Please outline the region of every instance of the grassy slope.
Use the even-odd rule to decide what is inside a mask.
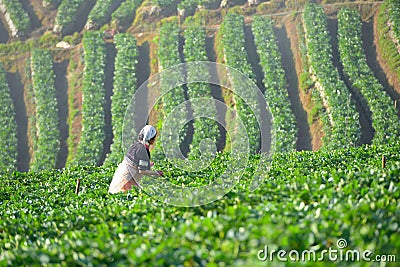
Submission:
[[[24,174],[16,173],[9,177],[0,177],[1,192],[0,197],[0,266],[9,263],[16,265],[40,263],[61,263],[66,266],[78,264],[86,266],[90,262],[95,265],[117,263],[141,266],[179,265],[196,266],[224,262],[229,266],[265,266],[267,262],[258,262],[256,253],[267,245],[269,249],[302,250],[311,248],[319,251],[330,248],[337,249],[336,243],[339,238],[345,238],[348,243],[348,249],[364,251],[368,249],[377,254],[395,254],[400,250],[399,230],[400,204],[398,187],[400,183],[400,143],[380,147],[366,146],[352,149],[327,152],[300,152],[277,155],[263,185],[253,193],[247,189],[252,171],[257,161],[254,157],[243,180],[229,193],[219,201],[198,208],[178,208],[157,202],[143,193],[134,190],[127,194],[108,195],[107,190],[115,168],[75,167],[63,170]],[[77,177],[82,179],[81,192],[77,197],[74,193]],[[381,165],[381,156],[386,155],[387,163],[384,170]],[[316,262],[307,262],[311,266],[315,266]],[[168,172],[171,176],[180,173]],[[329,261],[318,265],[326,266]]]

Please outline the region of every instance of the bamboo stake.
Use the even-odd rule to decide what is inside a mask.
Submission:
[[[75,194],[79,195],[77,194],[79,194],[80,186],[81,179],[79,178],[78,178],[76,186]]]

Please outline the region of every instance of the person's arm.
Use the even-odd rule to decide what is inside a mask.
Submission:
[[[157,176],[161,177],[162,176],[162,172],[160,171],[156,171],[144,170],[140,170],[139,168],[139,174],[147,175],[152,176]]]

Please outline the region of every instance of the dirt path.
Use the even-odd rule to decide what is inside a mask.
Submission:
[[[68,82],[68,123],[69,127],[68,146],[68,152],[67,165],[73,161],[75,155],[80,141],[82,128],[82,86],[84,66],[81,60],[83,57],[83,50],[78,49],[71,52],[71,59],[70,59],[66,77]]]
[[[286,27],[284,26],[280,28],[275,28],[275,35],[278,41],[278,45],[282,58],[282,63],[288,85],[288,89],[289,99],[291,104],[291,108],[296,118],[296,125],[298,130],[297,137],[296,148],[298,151],[307,150],[312,150],[311,140],[310,129],[307,118],[307,114],[300,100],[298,78],[296,72],[295,64],[293,54],[291,48],[291,44],[287,34]]]
[[[223,151],[225,147],[226,143],[226,136],[227,132],[225,127],[226,125],[225,119],[226,113],[226,107],[223,105],[216,105],[218,117],[217,118],[219,123],[218,127],[219,127],[220,138],[217,141],[217,151]],[[217,56],[214,47],[215,39],[215,35],[206,38],[206,50],[209,62],[217,62]],[[224,99],[222,95],[222,88],[217,85],[210,85],[211,93],[213,98],[221,103],[224,103]],[[217,71],[215,67],[210,70],[212,76],[217,78]]]
[[[296,27],[299,22],[299,17],[295,18],[286,20],[284,25],[285,25],[287,35],[290,41],[290,45],[293,56],[295,69],[297,78],[303,73],[304,69],[299,48],[300,47],[298,33]],[[312,150],[315,151],[319,149],[323,144],[322,139],[324,135],[322,128],[322,123],[320,117],[309,125],[310,130],[311,144]],[[311,99],[311,93],[303,92],[298,86],[299,92],[299,96],[301,104],[305,110],[307,114],[307,123],[308,121],[308,114],[313,110],[314,105]]]
[[[90,0],[86,0],[83,4],[81,8],[77,11],[77,14],[73,25],[69,25],[69,28],[68,26],[62,30],[63,35],[67,35],[72,34],[75,32],[80,32],[83,30],[88,18],[88,15],[93,8],[96,2],[97,1]]]
[[[7,28],[3,23],[3,19],[0,19],[0,43],[5,43],[7,42],[9,38],[9,34]],[[3,14],[0,14],[0,18],[2,15]]]
[[[373,19],[373,43],[376,48],[376,60],[379,64],[379,65],[386,75],[388,82],[394,89],[399,95],[400,93],[400,82],[399,78],[388,66],[380,53],[379,44],[378,24],[379,8]]]
[[[56,93],[58,112],[59,122],[60,144],[60,150],[57,159],[56,168],[63,168],[66,163],[68,155],[68,148],[67,141],[69,133],[68,122],[67,124],[68,116],[68,82],[66,78],[66,74],[69,62],[70,61],[66,60],[65,61],[53,63],[53,67],[55,74],[55,83]]]
[[[106,100],[104,108],[105,110],[105,139],[103,145],[103,152],[101,158],[100,156],[99,165],[102,165],[106,157],[110,152],[110,148],[112,141],[113,137],[112,128],[111,102],[111,97],[113,93],[114,72],[115,68],[115,57],[117,52],[114,43],[106,43],[106,55],[105,78],[104,84],[105,96],[105,100]]]
[[[34,8],[31,4],[31,1],[27,0],[20,0],[21,3],[24,9],[27,12],[31,22],[31,31],[32,31],[41,27],[42,26],[38,17],[35,13]]]
[[[363,22],[362,33],[363,47],[366,54],[367,59],[367,63],[372,71],[379,82],[385,89],[385,90],[392,99],[393,101],[400,99],[400,92],[395,90],[391,84],[389,84],[388,78],[386,72],[384,70],[381,66],[379,61],[379,57],[377,52],[378,50],[375,41],[377,37],[375,37],[374,28],[374,21]]]
[[[139,89],[141,85],[145,83],[149,79],[151,70],[150,69],[150,46],[147,41],[138,46],[138,63],[136,69],[137,84],[135,89]],[[147,86],[143,89],[137,94],[137,98],[140,99],[140,102],[136,102],[135,111],[136,117],[135,122],[136,132],[139,132],[143,126],[144,125],[140,125],[138,118],[146,118],[149,116],[149,112],[151,107],[149,107],[149,91]]]
[[[21,81],[21,75],[17,72],[7,72],[6,75],[8,83],[10,87],[11,99],[12,97],[15,108],[15,115],[17,126],[18,152],[17,157],[17,170],[23,172],[27,172],[29,169],[30,158],[28,136],[27,137],[28,125],[28,120],[24,98],[24,87]]]

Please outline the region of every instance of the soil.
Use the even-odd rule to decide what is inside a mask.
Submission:
[[[28,122],[26,105],[24,99],[24,87],[21,81],[21,77],[19,72],[7,72],[6,76],[10,89],[11,99],[12,97],[15,109],[15,116],[17,127],[17,137],[18,141],[17,156],[17,171],[25,172],[29,170],[30,155],[29,150],[28,135],[27,137]]]
[[[225,127],[226,124],[225,119],[226,113],[226,109],[225,105],[216,105],[217,111],[218,116],[217,117],[219,123],[218,125],[219,129],[220,137],[217,141],[217,151],[223,151],[225,147],[226,143],[226,135],[227,133]],[[215,35],[206,37],[206,51],[209,62],[217,62],[217,56],[214,47],[215,39]],[[210,84],[211,94],[214,99],[220,103],[224,103],[224,99],[222,95],[222,88],[218,85],[214,84]],[[212,73],[218,73],[214,66],[210,71]]]
[[[56,168],[63,168],[66,163],[68,155],[68,148],[67,141],[69,133],[68,123],[68,82],[66,78],[67,69],[69,64],[68,60],[60,62],[54,62],[53,66],[55,74],[55,85],[57,102],[59,122],[60,144],[60,150],[57,159]]]
[[[29,1],[35,14],[41,25],[45,30],[49,30],[53,29],[54,25],[55,18],[57,14],[57,9],[55,8],[47,7],[43,7],[42,2],[44,1],[40,0],[32,0],[30,1]]]
[[[38,17],[36,14],[31,2],[33,1],[25,0],[20,0],[21,3],[24,9],[27,12],[31,22],[31,29],[32,31],[41,27],[42,26]]]
[[[303,73],[303,68],[301,58],[301,54],[299,48],[299,43],[296,25],[299,21],[300,17],[298,16],[295,18],[286,20],[284,25],[286,29],[287,35],[290,41],[291,46],[291,50],[293,54],[296,76],[300,77],[301,73]],[[323,141],[322,141],[324,134],[322,128],[322,122],[318,119],[312,123],[310,127],[311,141],[311,146],[313,151],[317,150],[322,147]],[[311,93],[307,93],[303,92],[299,87],[299,96],[301,103],[305,110],[307,114],[311,112],[313,105],[311,98]]]
[[[154,75],[158,73],[157,48],[157,44],[153,41],[157,34],[152,33],[144,35],[142,34],[137,35],[137,45],[140,47],[139,52],[139,60],[138,69],[146,68],[146,70],[143,76],[140,77],[141,81],[145,81],[150,78]],[[158,121],[161,116],[161,109],[160,102],[156,100],[159,99],[160,93],[159,88],[154,87],[153,85],[152,90],[148,90],[147,101],[148,119],[147,123],[153,125],[157,125]],[[143,125],[136,124],[137,133]],[[137,105],[135,108],[137,109],[145,110]],[[141,61],[142,62],[148,62],[148,65],[142,65]],[[151,105],[155,104],[159,106],[156,108]]]
[[[27,125],[27,137],[29,152],[29,156],[30,160],[29,164],[31,163],[33,156],[33,140],[37,138],[32,135],[31,129],[37,125],[32,123],[34,122],[30,118],[30,116],[35,117],[36,115],[36,109],[34,101],[31,97],[28,92],[34,90],[28,88],[31,87],[32,89],[32,81],[26,77],[25,71],[28,71],[27,60],[25,59],[23,60],[18,60],[15,64],[18,72],[20,76],[20,82],[23,87],[23,96],[26,109],[26,113],[28,118]]]
[[[363,39],[363,47],[366,54],[368,64],[370,68],[374,73],[375,76],[388,94],[392,99],[393,101],[399,99],[400,99],[400,92],[395,90],[391,84],[389,83],[387,75],[379,63],[377,53],[377,48],[374,43],[375,38],[375,34],[373,29],[374,25],[373,26],[373,21],[363,22],[363,29],[362,33]]]
[[[86,0],[82,6],[78,9],[76,17],[73,25],[68,26],[62,30],[63,35],[67,35],[72,34],[75,32],[80,32],[83,30],[88,18],[88,16],[90,12],[93,8],[96,3],[96,1],[90,0]]]
[[[105,111],[105,139],[103,145],[103,152],[100,158],[99,162],[100,166],[104,161],[106,157],[110,152],[110,148],[113,138],[112,127],[111,104],[111,97],[113,93],[113,87],[115,64],[115,57],[117,52],[114,43],[106,43],[106,55],[105,78],[104,84],[105,94],[105,98],[106,102],[104,107]]]
[[[73,110],[77,111],[73,118],[69,118],[69,128],[70,130],[68,140],[69,146],[68,157],[67,161],[72,160],[76,152],[78,145],[80,141],[82,128],[82,112],[81,114],[82,106],[82,84],[81,84],[84,65],[81,63],[79,50],[76,50],[72,56],[72,60],[77,66],[75,70],[71,71],[71,61],[68,67],[67,72],[67,81],[71,82],[73,76],[77,76],[77,80],[74,85],[69,84],[68,89],[68,95],[69,101],[73,102]],[[72,98],[72,100],[69,99]],[[71,110],[68,111],[71,112]]]
[[[2,14],[0,14],[0,43],[7,43],[7,42],[9,38],[9,33],[7,29],[7,26],[4,26],[7,24],[4,24]]]
[[[298,131],[297,136],[296,149],[299,151],[312,149],[311,142],[310,128],[308,124],[307,114],[300,100],[298,77],[296,73],[296,69],[295,65],[294,58],[291,48],[291,43],[288,37],[286,27],[282,26],[281,28],[275,28],[275,35],[278,41],[278,45],[282,58],[282,63],[285,73],[288,84],[288,91],[289,99],[291,104],[291,108],[296,118],[296,124]]]
[[[150,46],[148,41],[147,41],[138,46],[138,63],[136,69],[136,76],[137,80],[136,85],[137,90],[141,88],[141,91],[136,91],[138,97],[141,101],[136,103],[135,110],[136,117],[135,124],[136,128],[136,132],[139,132],[143,126],[143,122],[138,122],[143,120],[144,117],[146,121],[144,123],[148,121],[149,111],[151,107],[149,107],[149,100],[148,102],[149,92],[147,86],[142,88],[140,87],[149,79],[151,70],[150,69]]]
[[[178,130],[180,131],[186,128],[186,131],[184,139],[180,145],[180,149],[184,157],[188,157],[187,156],[190,150],[190,147],[189,147],[192,142],[195,129],[194,128],[193,124],[194,120],[190,120],[193,118],[193,110],[190,103],[189,100],[186,104],[186,108],[188,112],[187,115],[186,124],[180,129]],[[183,36],[179,34],[179,50],[180,62],[184,63],[185,62],[184,51],[183,53],[184,48],[185,40]],[[188,92],[188,87],[185,83],[182,87],[184,92],[184,97],[186,101],[189,99]],[[183,73],[182,75],[186,76],[186,68],[183,68]]]

